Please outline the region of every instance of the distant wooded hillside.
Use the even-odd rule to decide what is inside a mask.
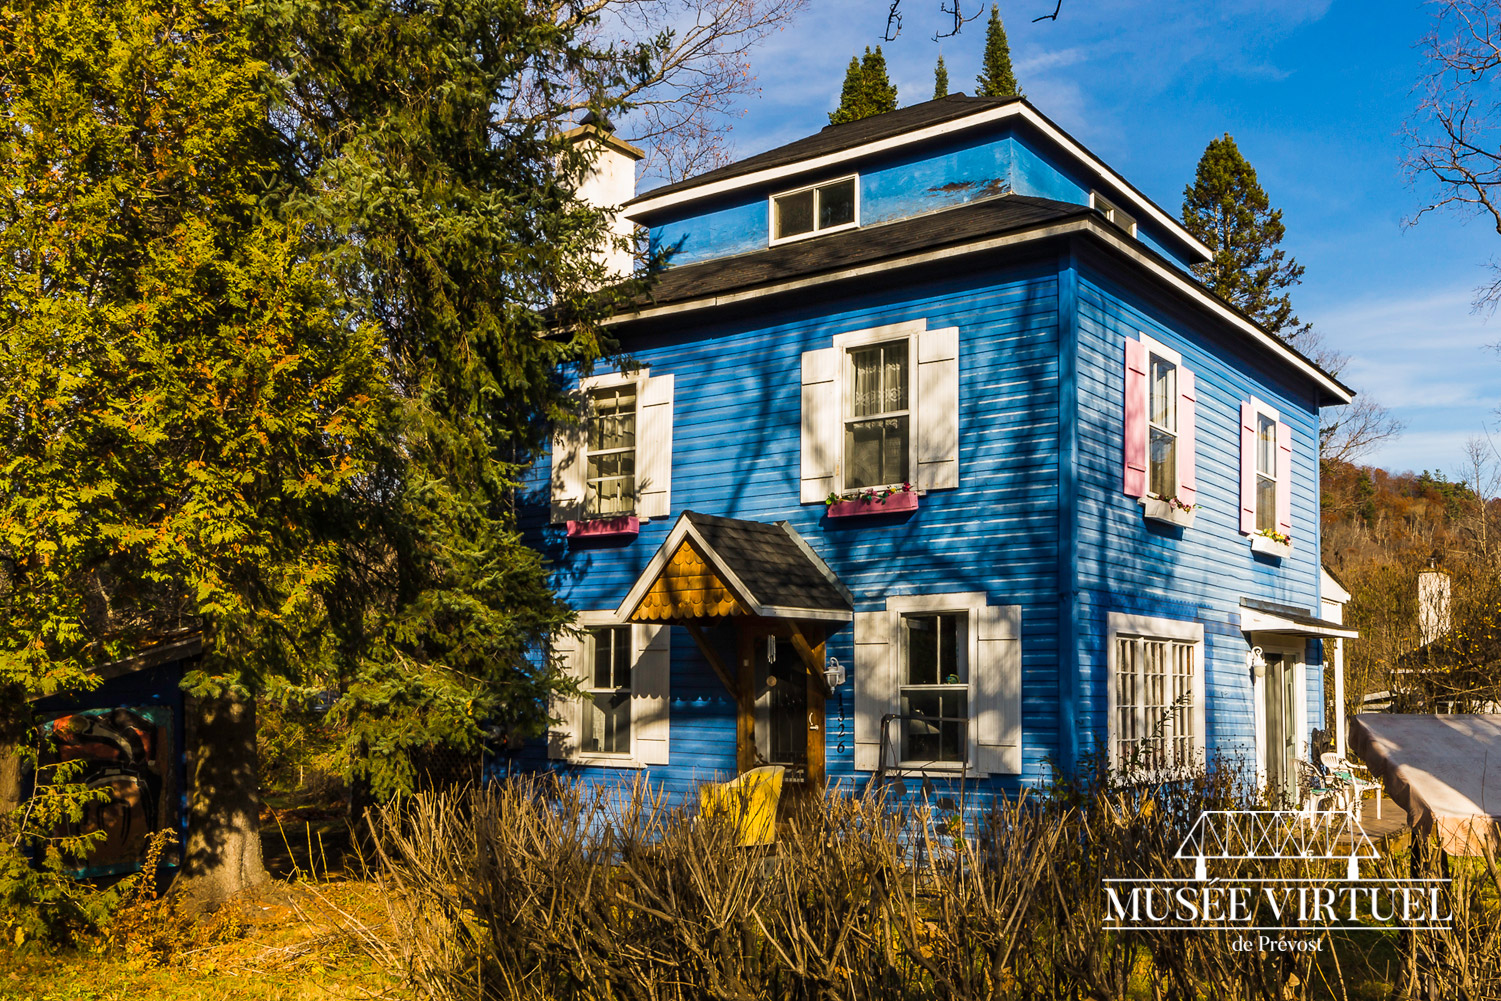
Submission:
[[[1501,595],[1497,558],[1501,542],[1501,502],[1495,498],[1499,472],[1491,452],[1473,449],[1470,468],[1456,481],[1437,471],[1393,473],[1368,466],[1326,461],[1322,481],[1323,562],[1352,593],[1345,621],[1361,631],[1361,639],[1350,644],[1346,659],[1346,709],[1358,712],[1361,697],[1368,692],[1397,691],[1397,708],[1416,711],[1479,709],[1497,698],[1501,659],[1493,650],[1501,634],[1494,626]],[[1418,574],[1428,568],[1446,571],[1452,593],[1450,611],[1453,627],[1441,642],[1425,647],[1419,621]]]

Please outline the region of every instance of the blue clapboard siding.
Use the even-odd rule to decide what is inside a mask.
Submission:
[[[1078,306],[1078,513],[1077,570],[1082,744],[1102,749],[1107,728],[1107,615],[1112,611],[1203,621],[1206,635],[1207,746],[1228,755],[1254,759],[1254,720],[1246,638],[1239,628],[1240,599],[1248,597],[1319,609],[1318,422],[1313,386],[1291,376],[1201,315],[1188,314],[1133,288],[1128,275],[1099,261],[1085,263],[1080,270]],[[1197,380],[1196,451],[1199,508],[1194,525],[1181,531],[1146,523],[1136,500],[1122,493],[1124,341],[1143,332],[1180,353]],[[1293,554],[1279,563],[1251,554],[1247,537],[1239,535],[1240,403],[1253,395],[1277,409],[1293,435]],[[1306,650],[1309,727],[1323,726],[1323,682],[1317,642]]]
[[[986,129],[970,130],[944,140],[865,159],[674,207],[650,218],[650,242],[654,249],[673,248],[672,263],[679,265],[762,250],[769,245],[769,197],[776,193],[859,172],[861,226],[868,227],[901,220],[1007,192],[1087,205],[1093,181],[1048,140],[1024,124],[1005,122]],[[1183,266],[1187,263],[1173,238],[1149,219],[1138,220],[1138,239]]]
[[[548,464],[544,459],[533,475],[528,531],[555,563],[558,593],[577,610],[616,608],[683,509],[745,519],[791,522],[854,594],[860,611],[881,608],[889,595],[985,590],[992,604],[1022,605],[1024,768],[1027,782],[1040,779],[1056,745],[1058,672],[1058,289],[1056,257],[1030,264],[996,267],[881,291],[866,289],[824,299],[788,299],[682,329],[660,324],[645,332],[627,332],[624,347],[655,375],[675,374],[672,518],[653,520],[628,544],[569,547],[557,527],[544,526]],[[911,518],[828,520],[821,505],[799,504],[800,376],[802,352],[827,347],[839,333],[920,318],[931,328],[960,328],[960,488],[929,493]],[[650,772],[674,794],[687,795],[698,781],[735,772],[734,705],[683,629],[672,630],[671,763]],[[862,785],[867,776],[853,772],[853,682],[827,703],[827,764],[830,781]],[[853,668],[852,629],[845,625],[828,640],[828,654]],[[539,743],[518,757],[517,767],[549,767]],[[613,769],[584,768],[591,781],[614,781]],[[1014,789],[1016,777],[983,785]]]

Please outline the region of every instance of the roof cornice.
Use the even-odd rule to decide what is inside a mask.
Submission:
[[[1226,322],[1252,342],[1315,383],[1336,404],[1352,403],[1355,392],[1180,270],[1125,235],[1100,215],[1086,216],[878,260],[866,264],[741,290],[621,313],[607,322],[612,325],[667,317],[699,310],[731,305],[826,284],[877,275],[896,269],[918,266],[972,254],[1004,249],[1056,237],[1089,236],[1151,273],[1171,289]]]
[[[753,186],[771,183],[801,174],[836,167],[854,160],[1015,118],[1025,121],[1098,176],[1118,199],[1161,226],[1204,261],[1212,259],[1212,251],[1169,214],[1023,99],[1000,107],[987,107],[965,116],[803,160],[674,191],[655,197],[649,191],[627,203],[626,216],[634,220],[672,207]]]

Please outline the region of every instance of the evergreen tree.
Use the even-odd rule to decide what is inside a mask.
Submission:
[[[1007,38],[997,5],[993,4],[987,28],[985,49],[982,62],[982,71],[977,77],[977,97],[1001,97],[1022,96],[1013,71]]]
[[[935,68],[935,86],[933,98],[938,99],[946,97],[949,92],[949,82],[947,69],[942,55],[940,53]]]
[[[897,90],[890,82],[882,49],[878,46],[873,51],[867,46],[863,58],[851,57],[842,89],[840,106],[829,116],[831,124],[842,124],[895,110],[897,106]]]
[[[886,63],[880,45],[872,52],[868,46],[861,62],[861,68],[869,110],[865,116],[886,113],[897,109],[897,91],[895,86],[890,82]]]
[[[328,587],[342,572],[345,540],[361,529],[340,519],[345,497],[378,475],[385,442],[397,434],[385,353],[372,326],[351,316],[329,279],[339,264],[306,238],[310,222],[284,210],[262,62],[231,5],[205,0],[31,0],[11,5],[0,27],[8,84],[0,150],[0,282],[7,290],[0,347],[0,585],[0,733],[29,726],[28,697],[87,689],[99,681],[90,669],[193,631],[203,636],[203,655],[191,673],[185,741],[193,780],[182,882],[210,902],[264,879],[258,834],[254,696],[274,676],[297,678],[326,643]],[[22,829],[50,865],[60,855],[50,829]]]
[[[1301,324],[1293,310],[1287,290],[1299,283],[1305,269],[1278,247],[1285,233],[1281,210],[1272,209],[1253,169],[1228,133],[1210,141],[1198,164],[1194,182],[1185,188],[1183,210],[1184,226],[1214,252],[1212,261],[1194,266],[1193,271],[1210,289],[1275,333],[1290,341],[1310,334],[1310,325]]]
[[[864,76],[858,56],[852,56],[848,66],[842,87],[840,104],[829,116],[830,123],[835,125],[842,124],[865,117]]]

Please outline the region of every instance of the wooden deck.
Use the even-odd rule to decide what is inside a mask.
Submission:
[[[1373,844],[1379,847],[1389,841],[1400,837],[1408,831],[1407,813],[1383,792],[1381,796],[1381,816],[1378,820],[1376,813],[1377,803],[1376,797],[1368,797],[1363,800],[1360,820],[1362,828]]]

